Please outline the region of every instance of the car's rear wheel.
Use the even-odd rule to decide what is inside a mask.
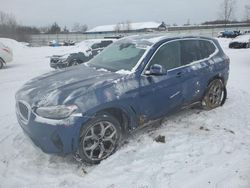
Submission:
[[[226,94],[225,93],[225,87],[221,79],[214,79],[208,86],[206,92],[202,101],[202,105],[204,109],[209,110],[213,109],[222,105],[223,102]]]
[[[105,159],[111,155],[115,152],[121,140],[121,135],[122,137],[120,123],[112,116],[108,114],[102,114],[97,116],[86,125],[84,125],[81,131],[80,140],[79,153],[82,160],[84,162],[91,164],[97,164],[104,159]]]
[[[0,69],[2,69],[4,65],[4,63],[2,59],[0,59]]]

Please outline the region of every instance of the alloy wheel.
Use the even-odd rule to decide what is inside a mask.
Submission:
[[[222,81],[218,79],[212,81],[204,98],[203,102],[203,106],[208,109],[212,109],[217,107],[221,105],[223,97],[224,86],[223,85]]]
[[[112,154],[116,147],[116,144],[118,139],[117,130],[116,128],[111,122],[107,121],[99,121],[88,128],[84,136],[83,134],[81,139],[82,143],[82,149],[86,157],[90,160],[95,161],[99,161],[106,158],[110,155]]]

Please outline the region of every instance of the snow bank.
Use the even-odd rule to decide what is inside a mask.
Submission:
[[[250,34],[245,34],[247,35],[242,35],[237,37],[234,39],[232,40],[235,42],[244,42],[242,43],[246,42],[250,42]]]
[[[29,139],[25,136],[17,122],[15,115],[15,93],[18,88],[31,78],[51,70],[46,56],[59,52],[63,47],[54,48],[48,47],[33,47],[22,50],[10,66],[0,71],[0,83],[1,87],[0,98],[0,130],[0,187],[33,187],[42,188],[59,187],[63,188],[72,187],[105,188],[186,188],[250,188],[250,88],[248,83],[250,79],[250,49],[229,49],[228,45],[231,39],[219,39],[226,53],[231,58],[230,69],[230,76],[228,84],[228,99],[223,107],[208,111],[194,109],[186,110],[168,117],[161,125],[148,127],[133,134],[128,143],[123,146],[113,155],[98,165],[90,167],[76,162],[71,156],[64,157],[46,154],[32,144]],[[153,139],[159,135],[165,136],[167,143],[157,143]]]
[[[138,22],[136,23],[129,23],[130,30],[136,30],[147,29],[158,28],[161,24],[162,23],[154,22]],[[87,33],[96,32],[102,32],[115,31],[115,30],[117,26],[118,25],[101,25],[103,26],[98,26],[93,28],[93,29],[88,30]],[[120,26],[121,28],[119,29],[123,31],[129,29],[125,27],[123,27],[122,23]]]

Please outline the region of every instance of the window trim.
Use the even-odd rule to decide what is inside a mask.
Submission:
[[[192,66],[199,63],[203,61],[206,61],[210,59],[219,53],[219,50],[217,46],[214,42],[214,41],[208,39],[198,38],[183,38],[181,39],[177,39],[165,42],[158,47],[155,51],[153,55],[152,55],[150,59],[144,68],[141,74],[141,76],[149,76],[145,74],[146,71],[148,67],[155,55],[161,47],[165,45],[166,44],[173,42],[179,41],[192,40],[200,40],[207,41],[214,45],[215,49],[214,53],[209,56],[209,57],[196,61],[190,62],[189,64],[183,65],[166,71],[169,72],[182,68],[189,66]]]

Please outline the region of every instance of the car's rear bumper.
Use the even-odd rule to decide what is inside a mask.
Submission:
[[[12,61],[13,61],[13,55],[6,52],[6,54],[5,52],[1,58],[5,61],[3,62],[8,63]]]

